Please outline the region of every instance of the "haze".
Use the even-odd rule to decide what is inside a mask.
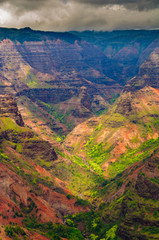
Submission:
[[[157,0],[85,0],[14,0],[15,1],[7,0],[0,0],[0,27],[11,27],[20,28],[28,26],[34,29],[57,31],[84,30],[102,30],[125,29],[154,29],[159,28],[159,1]]]

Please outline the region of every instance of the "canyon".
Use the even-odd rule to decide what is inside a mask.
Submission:
[[[127,239],[158,239],[159,179],[158,165],[159,161],[159,88],[158,84],[159,76],[159,31],[126,31],[96,32],[92,31],[60,33],[35,31],[29,28],[19,29],[10,29],[0,28],[0,152],[0,239],[64,239],[72,240],[79,239],[116,240]]]

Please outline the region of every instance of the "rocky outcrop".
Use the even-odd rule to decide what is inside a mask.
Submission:
[[[25,95],[30,98],[30,99],[34,101],[38,99],[46,103],[54,103],[54,104],[65,101],[69,99],[73,96],[73,91],[69,88],[60,88],[42,89],[38,88],[36,89],[32,89],[24,90],[17,95]],[[74,93],[76,90],[75,88]]]
[[[2,193],[0,197],[0,223],[6,225],[13,222],[23,226],[26,219],[32,222],[32,218],[36,221],[43,223],[50,222],[64,224],[64,215],[69,214],[74,214],[83,211],[87,211],[91,209],[88,207],[76,206],[77,199],[71,194],[71,197],[67,197],[67,194],[70,194],[69,190],[65,188],[65,183],[61,184],[60,186],[55,182],[54,177],[58,183],[58,179],[51,173],[51,169],[53,166],[53,162],[58,158],[52,144],[38,138],[33,131],[24,126],[17,125],[17,115],[18,109],[16,104],[12,97],[8,95],[1,97],[0,114],[0,141],[1,145],[0,160],[0,192]],[[37,237],[36,239],[41,239]]]
[[[21,115],[18,109],[17,105],[15,101],[11,95],[0,95],[0,116],[7,117],[11,118],[12,119],[20,126],[24,126],[24,123]]]
[[[51,144],[45,141],[40,140],[36,140],[32,141],[33,140],[29,140],[22,143],[23,147],[22,153],[26,156],[32,159],[37,159],[39,158],[46,161],[52,161],[57,160],[57,155],[55,151],[52,147]]]
[[[88,43],[84,41],[77,40],[72,44],[61,39],[57,39],[52,41],[51,40],[43,41],[26,41],[22,44],[18,43],[16,46],[18,51],[23,57],[24,60],[33,68],[40,72],[45,73],[53,74],[56,72],[67,74],[75,70],[79,73],[84,77],[84,74],[86,74],[86,78],[91,77],[90,79],[93,80],[99,79],[100,76],[108,77],[104,76],[102,66],[98,63],[101,61],[107,61],[107,59],[103,53],[99,49]],[[99,71],[99,77],[94,75],[93,72],[94,69]],[[89,75],[87,75],[87,71],[91,71]]]
[[[71,149],[75,153],[82,157],[85,157],[86,160],[91,158],[93,162],[96,156],[97,160],[102,155],[105,162],[100,166],[103,170],[107,177],[109,177],[109,170],[111,176],[112,174],[111,165],[114,166],[116,161],[122,160],[122,155],[127,153],[129,148],[132,150],[137,148],[141,145],[146,141],[150,139],[156,139],[158,136],[158,128],[157,126],[159,117],[158,113],[159,109],[159,91],[151,87],[146,87],[134,92],[124,92],[119,98],[116,103],[110,111],[104,115],[97,117],[91,118],[87,121],[79,125],[68,135],[64,141],[65,146]],[[114,170],[114,177],[116,173]],[[107,158],[109,153],[109,159]]]
[[[16,48],[15,43],[9,39],[4,39],[4,40],[0,42],[0,53],[1,67],[0,71],[1,79],[1,88],[3,87],[5,92],[9,93],[13,95],[15,95],[18,90],[26,89],[29,87],[25,84],[25,80],[27,76],[28,72],[31,68],[24,60]]]
[[[81,104],[88,109],[92,110],[91,109],[91,102],[90,95],[88,95],[87,90],[87,88],[83,86],[83,87],[80,88],[79,93],[79,97],[81,100]]]
[[[123,115],[128,115],[133,114],[134,110],[133,105],[133,95],[132,97],[131,93],[124,94],[124,92],[120,97],[118,101],[117,99],[117,106],[115,112]]]
[[[127,91],[133,91],[141,89],[146,86],[150,86],[154,88],[159,88],[159,52],[159,48],[156,48],[150,55],[148,59],[141,65],[139,72],[136,77],[135,77],[129,81],[128,85],[126,86],[124,90]]]
[[[0,98],[0,118],[4,119],[4,121],[8,119],[12,119],[11,120],[15,121],[15,125],[11,125],[11,121],[8,122],[9,126],[2,127],[1,132],[1,141],[2,143],[5,139],[14,143],[20,143],[23,145],[23,149],[24,155],[25,155],[33,159],[39,158],[44,159],[47,161],[53,161],[57,159],[57,155],[51,144],[45,141],[41,140],[37,138],[36,140],[32,141],[33,140],[31,139],[35,137],[35,133],[28,129],[23,127],[24,127],[24,123],[21,115],[18,109],[17,105],[15,101],[11,95],[1,95]],[[18,130],[16,129],[16,124],[20,126],[19,128]],[[23,128],[21,129],[20,128],[21,127]]]
[[[145,177],[141,175],[139,175],[137,180],[136,183],[135,187],[137,192],[140,197],[142,197],[152,199],[159,200],[159,185],[156,183],[151,181]]]
[[[120,222],[117,234],[120,238],[125,240],[130,239],[141,239],[147,240],[151,239],[156,240],[158,239],[158,231],[159,223],[158,219],[157,214],[159,207],[158,195],[159,181],[158,183],[159,175],[158,169],[159,157],[159,150],[158,150],[148,158],[132,166],[125,171],[124,171],[122,175],[115,178],[113,183],[112,183],[106,188],[105,197],[109,204],[103,213],[104,220],[108,223],[111,221]],[[115,183],[117,187],[115,190]]]

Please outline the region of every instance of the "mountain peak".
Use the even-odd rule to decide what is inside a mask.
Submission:
[[[146,86],[150,86],[154,88],[159,88],[159,48],[156,48],[150,55],[146,61],[142,64],[136,77],[132,78],[125,87],[124,90],[125,91],[133,91],[141,89],[145,87]]]

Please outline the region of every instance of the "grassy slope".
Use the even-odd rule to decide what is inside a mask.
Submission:
[[[145,157],[149,156],[154,149],[157,148],[158,142],[158,128],[159,124],[158,109],[159,111],[157,102],[159,98],[158,91],[152,88],[145,88],[134,93],[124,93],[114,105],[113,109],[109,113],[98,118],[91,119],[75,128],[67,137],[64,144],[75,154],[84,159],[95,172],[100,175],[104,175],[109,178],[114,177],[132,164],[143,159]]]
[[[157,150],[154,155],[141,161],[129,168],[121,175],[112,180],[107,182],[106,185],[99,190],[96,196],[96,203],[99,204],[98,210],[87,213],[82,213],[66,217],[73,222],[72,224],[82,230],[89,239],[111,239],[115,240],[126,239],[143,239],[147,240],[152,239],[158,239],[159,235],[158,226],[159,228],[158,221],[159,216],[158,214],[159,200],[158,196],[159,184],[158,177],[159,179],[159,155]]]
[[[0,163],[4,165],[18,176],[19,178],[28,189],[30,189],[31,199],[35,196],[41,196],[43,191],[40,186],[44,186],[52,189],[56,192],[62,194],[66,197],[68,191],[63,190],[62,188],[58,186],[55,180],[55,176],[53,173],[49,174],[40,174],[37,170],[37,166],[42,169],[46,168],[47,169],[53,166],[53,162],[48,162],[47,160],[41,159],[41,155],[32,161],[32,160],[25,156],[24,149],[25,142],[41,141],[31,130],[26,127],[21,127],[17,125],[14,121],[7,117],[0,117],[0,124],[1,128],[0,132],[1,138],[1,142]],[[84,239],[79,230],[75,229],[75,228],[68,225],[58,225],[50,223],[39,223],[39,220],[36,215],[38,208],[33,200],[28,200],[28,206],[21,206],[24,205],[13,197],[12,201],[16,206],[16,211],[12,207],[13,215],[15,211],[15,222],[23,220],[24,232],[22,228],[12,225],[6,225],[5,229],[6,235],[16,240],[19,235],[23,239],[29,239],[28,230],[32,230],[37,231],[46,236],[50,239],[60,239],[63,237],[74,240],[75,239]],[[80,198],[76,199],[73,195],[69,195],[68,199],[75,202],[77,206],[87,208],[89,204],[85,201],[80,200]],[[1,213],[0,217],[7,218],[10,214],[10,209],[5,215]],[[75,163],[75,170],[78,171]],[[9,210],[11,205],[8,205]]]
[[[27,182],[35,193],[39,195],[41,191],[38,186],[39,183],[49,187],[53,185],[56,187],[54,176],[59,177],[74,194],[84,198],[89,198],[92,202],[94,207],[97,206],[98,210],[66,217],[67,224],[70,228],[61,227],[62,235],[60,236],[70,239],[82,239],[82,235],[75,229],[76,227],[91,239],[109,239],[109,235],[113,238],[121,239],[128,233],[131,239],[135,239],[134,232],[131,228],[135,229],[137,237],[144,236],[145,239],[157,239],[158,235],[157,228],[150,228],[151,224],[157,221],[158,215],[157,216],[158,202],[150,196],[141,196],[134,188],[137,181],[137,176],[142,176],[147,173],[147,178],[157,186],[158,182],[156,175],[150,176],[146,170],[137,175],[134,180],[128,175],[131,175],[144,164],[143,159],[147,162],[147,159],[158,146],[158,137],[157,133],[158,127],[158,122],[156,118],[157,108],[155,102],[148,108],[151,97],[153,92],[153,99],[157,99],[158,95],[153,89],[147,89],[139,93],[142,97],[147,100],[142,107],[143,111],[135,114],[129,118],[129,116],[116,111],[118,104],[113,107],[112,114],[101,117],[96,122],[89,121],[88,126],[94,129],[88,140],[84,142],[83,149],[86,150],[87,158],[83,155],[79,156],[82,152],[80,147],[76,148],[79,153],[70,154],[70,152],[65,150],[57,150],[59,156],[59,160],[54,162],[49,162],[39,158],[34,159],[34,163],[46,169],[50,169],[51,177],[42,177],[31,163],[23,158],[23,143],[27,141],[39,140],[37,136],[31,133],[32,131],[27,128],[16,125],[11,119],[1,117],[1,134],[7,132],[9,138],[3,140],[1,146],[2,150],[1,155],[1,161]],[[109,165],[111,181],[106,181],[101,167],[106,158],[110,157],[116,146],[110,144],[113,139],[108,143],[108,139],[111,138],[111,134],[126,126],[135,130],[134,124],[138,131],[134,131],[129,142],[125,152],[118,155],[114,154],[114,158],[118,156],[118,160]],[[40,225],[35,218],[25,218],[25,227],[31,228],[35,231],[41,231],[50,238],[58,238],[59,226],[43,224]],[[97,142],[103,133],[109,126],[110,130],[108,138],[101,141],[104,143]],[[134,165],[129,171],[122,174],[123,170],[138,161],[140,165]],[[134,215],[140,217],[141,213],[145,222],[143,223],[139,217],[137,224],[135,224]],[[77,199],[77,204],[87,206],[87,202]],[[126,204],[128,212],[123,212],[123,204]],[[132,228],[127,227],[127,221],[131,224]],[[101,171],[95,170],[98,165]],[[118,103],[125,101],[121,98]],[[49,231],[54,228],[54,233]],[[17,150],[12,153],[11,149]],[[24,141],[20,140],[22,135]],[[153,169],[158,169],[158,167],[153,167]],[[72,198],[72,194],[67,197]],[[113,179],[117,174],[117,178]],[[15,154],[16,152],[22,155]],[[95,165],[89,162],[92,161]],[[146,220],[148,223],[146,227]],[[149,93],[147,98],[147,92]]]

